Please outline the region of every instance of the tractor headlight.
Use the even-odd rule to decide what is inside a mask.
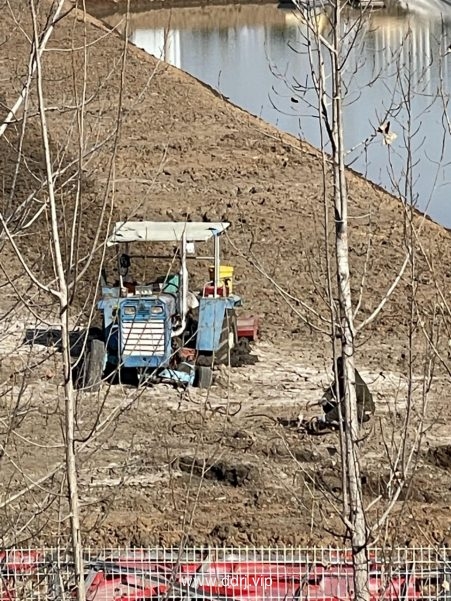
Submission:
[[[124,314],[127,315],[135,315],[136,311],[136,308],[132,306],[128,306],[124,307]]]
[[[163,307],[159,306],[154,306],[152,307],[151,308],[151,314],[162,314],[163,312]]]

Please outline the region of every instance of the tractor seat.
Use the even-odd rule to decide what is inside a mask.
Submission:
[[[210,297],[214,295],[214,282],[208,282],[204,285],[202,297]],[[228,286],[226,285],[222,285],[217,287],[217,294],[222,297],[227,297],[230,295],[230,291]]]
[[[180,277],[177,273],[172,275],[167,275],[158,277],[153,281],[148,284],[153,286],[155,291],[161,290],[161,292],[166,293],[177,295],[180,285]]]

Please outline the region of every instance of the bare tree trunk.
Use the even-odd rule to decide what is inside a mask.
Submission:
[[[333,113],[332,117],[334,202],[336,234],[335,238],[342,347],[343,371],[345,385],[344,389],[344,426],[343,430],[345,454],[343,465],[347,487],[349,514],[345,519],[349,525],[354,569],[354,594],[357,601],[369,601],[368,578],[367,533],[365,514],[363,505],[358,443],[359,427],[355,378],[354,351],[354,327],[349,264],[348,219],[348,201],[344,157],[342,90],[340,55],[340,16],[341,8],[337,0],[334,9],[334,24],[332,61]]]
[[[77,478],[74,428],[75,420],[75,392],[73,387],[70,348],[69,299],[66,274],[63,263],[61,244],[58,227],[58,217],[55,193],[55,184],[49,140],[42,76],[41,56],[38,52],[36,56],[37,88],[40,120],[46,170],[48,199],[50,218],[50,232],[54,257],[54,266],[57,285],[56,295],[58,300],[61,331],[61,340],[64,381],[65,415],[65,441],[66,471],[71,532],[71,541],[75,567],[75,582],[78,601],[85,601],[84,570],[80,522],[80,509]],[[30,4],[32,12],[35,44],[37,45],[39,40],[34,0]]]
[[[40,37],[35,38],[34,51],[31,55],[28,71],[28,76],[19,96],[14,105],[10,110],[0,126],[0,137],[3,136],[7,128],[15,119],[16,115],[28,94],[32,79],[36,70],[38,61],[41,57],[52,34],[56,23],[60,17],[60,14],[64,6],[65,0],[58,0],[58,3],[52,7],[53,13],[45,30]]]

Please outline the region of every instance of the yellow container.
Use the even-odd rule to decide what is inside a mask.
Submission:
[[[225,285],[229,287],[229,292],[232,293],[233,285],[233,281],[234,267],[227,265],[220,265],[219,272],[219,281],[218,285],[221,286]],[[214,266],[210,266],[209,270],[210,278],[214,282],[215,270]]]

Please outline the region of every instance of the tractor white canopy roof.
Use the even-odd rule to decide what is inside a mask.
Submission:
[[[161,222],[147,221],[137,222],[129,221],[127,222],[117,222],[114,227],[113,231],[107,242],[108,246],[120,243],[135,242],[178,242],[182,240],[183,233],[186,233],[186,242],[201,242],[209,240],[216,234],[221,234],[229,227],[230,223],[226,222]]]

